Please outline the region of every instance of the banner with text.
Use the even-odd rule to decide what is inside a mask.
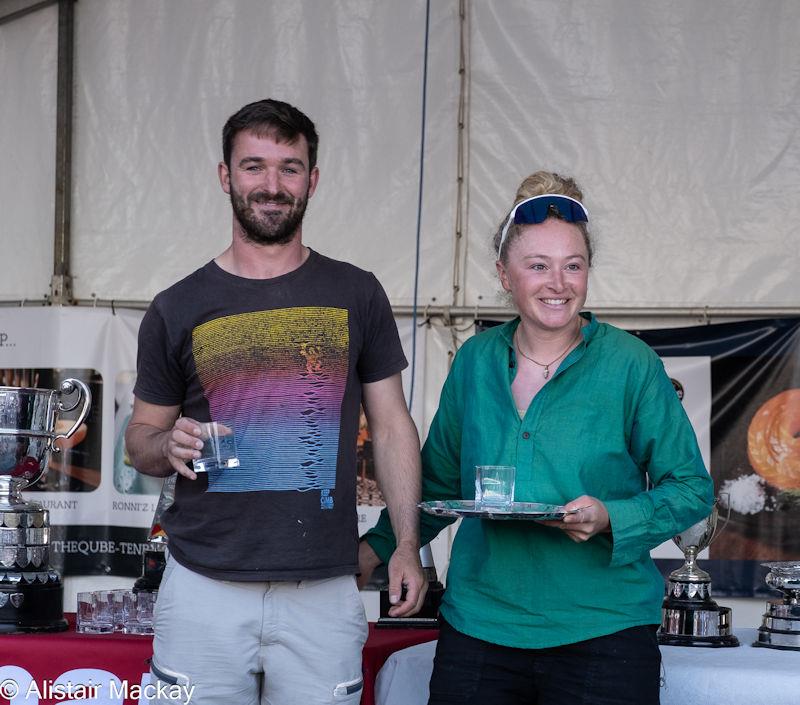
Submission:
[[[45,478],[23,493],[27,501],[36,501],[49,511],[51,526],[51,565],[66,575],[107,574],[129,576],[141,574],[142,556],[162,480],[139,475],[131,465],[124,450],[124,433],[132,410],[138,326],[143,313],[139,311],[61,307],[0,308],[0,383],[5,386],[29,386],[56,390],[65,378],[76,378],[86,383],[92,394],[91,412],[63,452],[51,455]],[[59,414],[57,431],[70,427],[77,412]]]

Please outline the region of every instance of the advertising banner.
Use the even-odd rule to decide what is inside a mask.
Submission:
[[[65,576],[94,574],[136,576],[142,571],[142,556],[162,480],[139,475],[131,466],[124,449],[124,433],[132,408],[132,387],[135,377],[137,333],[142,311],[63,307],[0,308],[0,383],[5,386],[30,386],[57,390],[62,380],[73,377],[87,383],[92,395],[91,413],[60,454],[51,453],[48,472],[39,483],[24,493],[26,501],[36,501],[49,511],[51,526],[51,564]],[[60,414],[57,426],[70,427],[77,412]]]

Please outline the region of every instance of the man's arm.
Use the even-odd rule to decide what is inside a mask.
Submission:
[[[199,437],[201,433],[201,426],[192,419],[180,416],[180,406],[162,406],[145,402],[135,397],[133,412],[125,436],[126,448],[134,467],[141,473],[158,477],[165,477],[177,472],[192,480],[196,479],[196,474],[186,465],[186,461],[200,457],[199,450],[203,445]]]
[[[417,431],[408,411],[402,388],[400,373],[383,380],[363,385],[363,402],[373,443],[376,478],[387,505],[397,545],[388,565],[390,603],[395,606],[388,612],[392,616],[408,616],[417,612],[421,608],[427,588],[419,558],[419,520],[417,504],[421,494],[421,472],[419,439]],[[405,600],[401,600],[401,590],[404,586],[406,590]]]

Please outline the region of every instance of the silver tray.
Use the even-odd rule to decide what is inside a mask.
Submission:
[[[480,518],[500,520],[533,520],[538,521],[563,519],[566,514],[576,513],[578,509],[567,511],[563,505],[559,505],[530,502],[513,502],[511,510],[505,510],[490,508],[475,508],[475,500],[441,500],[422,502],[417,505],[425,512],[436,516]]]

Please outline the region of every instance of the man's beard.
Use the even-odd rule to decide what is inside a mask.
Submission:
[[[286,192],[270,193],[262,190],[249,196],[246,200],[231,187],[230,198],[234,215],[241,227],[247,240],[260,245],[277,245],[289,243],[302,222],[308,201],[308,189],[304,198],[294,199]],[[288,211],[279,210],[258,215],[252,204],[266,203],[287,204],[291,206]]]

